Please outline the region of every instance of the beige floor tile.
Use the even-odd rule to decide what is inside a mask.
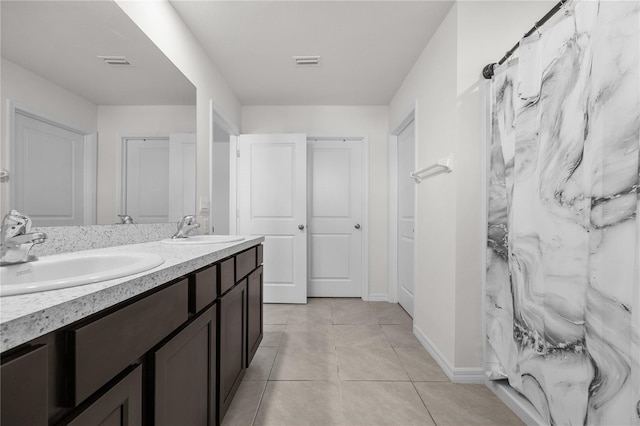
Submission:
[[[332,305],[332,299],[330,298],[319,298],[311,297],[307,299],[307,304],[309,305],[313,305],[326,306],[331,307]]]
[[[396,307],[384,309],[374,309],[374,314],[379,324],[387,324],[391,325],[398,324],[412,324],[413,322],[412,318],[401,308],[397,305],[394,306]]]
[[[341,406],[340,390],[338,381],[316,381],[312,382],[302,381],[284,381],[280,382],[268,382],[255,421],[255,425],[290,426],[319,425],[328,426],[345,424]]]
[[[263,339],[260,346],[275,347],[281,346],[280,345],[285,328],[286,324],[263,324]]]
[[[344,415],[346,423],[350,425],[363,425],[370,426],[379,425],[383,426],[400,425],[406,426],[413,425],[435,425],[412,383],[408,382],[342,381],[341,386]]]
[[[359,298],[330,298],[332,308],[334,309],[353,308],[351,309],[365,308],[369,307],[368,303]]]
[[[347,307],[341,308],[334,308],[332,318],[333,324],[350,325],[374,325],[379,323],[373,312],[367,305],[354,305],[355,307],[351,308]]]
[[[267,383],[266,381],[249,381],[241,384],[222,422],[222,426],[252,426],[255,415],[257,411],[265,388]]]
[[[286,324],[292,309],[292,305],[284,304],[264,304],[263,309],[263,324]]]
[[[386,335],[390,342],[392,347],[422,347],[421,343],[418,340],[414,335],[412,329],[403,325],[381,325],[382,329]]]
[[[390,344],[384,333],[379,325],[334,325],[335,341],[336,347],[344,346],[355,347],[389,347]]]
[[[320,324],[309,323],[305,324],[290,324],[286,326],[280,345],[282,347],[307,347],[323,349],[333,349],[335,345],[333,326],[326,324]]]
[[[388,347],[336,347],[339,376],[341,380],[375,380],[398,381],[409,381],[409,377],[401,366],[399,359],[393,349]]]
[[[332,324],[332,307],[318,304],[313,305],[301,305],[293,307],[287,321],[287,324]]]
[[[322,349],[306,347],[294,347],[290,348],[280,348],[277,355],[268,380],[335,380],[338,378],[337,367],[337,360],[335,348],[327,349]]]
[[[278,352],[278,348],[261,346],[258,349],[248,369],[247,369],[243,380],[248,381],[252,380],[255,381],[264,381],[268,380],[271,370]]]
[[[421,348],[401,348],[399,347],[394,349],[399,358],[402,365],[412,381],[443,381],[448,382],[449,380],[446,375],[425,349]]]
[[[523,425],[519,418],[498,399],[488,388],[481,384],[460,384],[429,382],[416,382],[415,386],[438,426],[476,425],[480,426],[489,425]]]

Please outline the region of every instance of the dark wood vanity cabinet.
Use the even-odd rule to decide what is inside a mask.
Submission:
[[[220,424],[262,339],[262,245],[255,246],[82,320],[3,353],[0,369],[2,425],[164,425],[199,426]]]
[[[29,346],[5,360],[0,368],[0,404],[0,425],[47,425],[48,419],[47,409],[48,405],[48,349],[46,345]]]
[[[248,276],[247,283],[247,345],[246,362],[247,368],[252,360],[263,338],[263,267],[261,265]]]
[[[220,401],[220,421],[223,418],[245,374],[246,320],[247,315],[246,306],[246,280],[243,280],[220,298],[219,302],[220,346],[219,363],[220,379],[219,383]]]
[[[141,425],[143,413],[142,395],[142,365],[133,365],[128,368],[114,380],[114,385],[107,386],[107,390],[83,403],[74,413],[57,424],[61,426],[87,426],[91,425],[120,426]]]
[[[154,403],[152,424],[159,426],[189,425],[200,426],[214,425],[216,421],[216,364],[217,306],[214,304],[199,315],[152,355],[150,369],[153,373]]]

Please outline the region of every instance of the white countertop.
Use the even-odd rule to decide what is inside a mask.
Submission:
[[[112,247],[85,251],[95,253],[107,253],[124,251],[154,253],[163,257],[165,261],[162,265],[147,271],[126,277],[76,287],[22,295],[0,297],[0,353],[53,331],[180,277],[234,254],[261,243],[265,238],[260,236],[226,244],[208,244],[184,246],[178,246],[153,242]]]

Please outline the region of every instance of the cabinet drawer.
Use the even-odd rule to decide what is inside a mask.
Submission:
[[[90,323],[68,331],[67,340],[71,357],[71,379],[70,398],[76,405],[82,401],[123,370],[186,321],[188,317],[188,281],[185,279]]]
[[[192,300],[192,312],[197,313],[214,301],[218,295],[218,288],[217,265],[215,265],[196,273],[193,281]]]
[[[48,421],[48,353],[47,346],[42,345],[29,349],[27,353],[22,354],[4,363],[0,369],[1,397],[1,417],[0,424],[5,425],[47,425]]]
[[[263,264],[263,248],[264,246],[262,244],[257,247],[257,265],[259,265]]]
[[[256,268],[256,249],[255,247],[240,253],[236,257],[236,282],[248,275],[252,271]]]
[[[220,278],[219,282],[220,286],[219,294],[222,294],[229,290],[235,283],[235,258],[232,257],[224,261],[219,264],[220,272]]]

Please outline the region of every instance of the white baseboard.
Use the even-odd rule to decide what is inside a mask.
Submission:
[[[484,383],[491,391],[525,423],[529,426],[539,426],[548,425],[529,401],[512,388],[506,383],[502,381],[492,381],[488,380]]]
[[[457,368],[453,367],[440,351],[419,327],[414,324],[413,329],[414,334],[447,376],[452,383],[475,383],[484,384],[486,379],[482,367],[474,368]]]
[[[368,297],[368,301],[377,302],[388,302],[389,300],[388,295],[386,294],[369,294]]]

